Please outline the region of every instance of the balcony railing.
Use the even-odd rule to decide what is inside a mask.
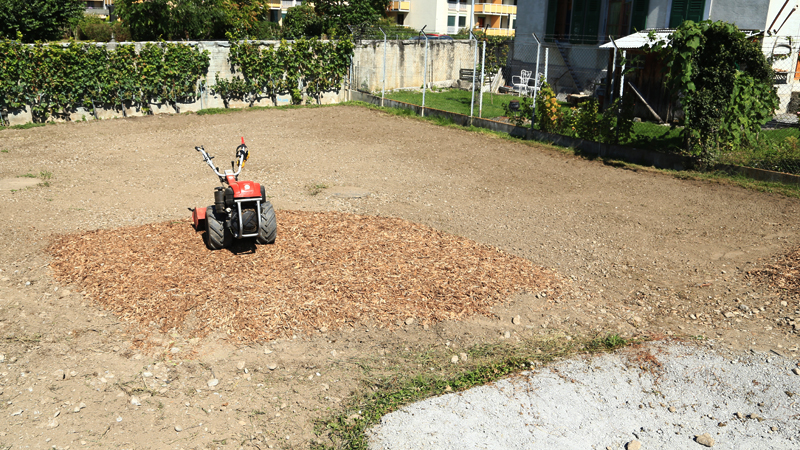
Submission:
[[[458,32],[458,27],[452,26],[448,26],[447,29],[447,33],[451,35],[459,33]]]
[[[301,0],[281,0],[281,8],[283,9],[287,9],[295,6],[299,6],[303,3],[302,2]]]
[[[486,28],[486,34],[490,36],[515,36],[515,30],[506,28]],[[481,33],[484,29],[480,27],[476,26],[475,28],[475,32],[481,31]]]
[[[269,0],[267,3],[269,8],[272,9],[281,9],[281,0]]]
[[[468,7],[467,3],[465,3],[449,1],[448,4],[448,10],[453,11],[467,11]]]
[[[475,5],[475,13],[480,14],[497,15],[505,14],[516,15],[517,5],[512,5],[489,3],[481,3]]]
[[[386,9],[389,11],[404,12],[408,12],[410,9],[410,1],[391,1]]]

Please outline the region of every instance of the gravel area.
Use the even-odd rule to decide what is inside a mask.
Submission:
[[[492,384],[419,402],[387,415],[369,434],[372,450],[431,449],[615,449],[626,448],[659,449],[686,449],[712,447],[723,449],[797,449],[800,445],[800,373],[797,362],[771,353],[734,354],[677,342],[657,342],[611,354],[567,360],[541,370],[536,370]]]

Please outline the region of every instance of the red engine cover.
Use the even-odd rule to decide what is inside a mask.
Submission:
[[[234,193],[233,197],[236,199],[243,198],[261,197],[261,188],[260,184],[252,181],[239,181],[231,180],[229,176],[228,182]]]

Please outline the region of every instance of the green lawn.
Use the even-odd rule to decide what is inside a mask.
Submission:
[[[746,148],[725,152],[720,157],[719,162],[727,164],[741,165],[791,173],[800,173],[800,128],[795,127],[770,130],[764,130],[759,144]],[[634,124],[634,136],[626,145],[669,153],[682,153],[681,128],[662,125],[649,122],[638,122]],[[470,111],[471,92],[458,89],[426,91],[426,107],[468,115]],[[514,95],[485,93],[483,100],[483,110],[480,117],[491,119],[505,115],[504,107],[508,102],[520,98]],[[422,93],[418,91],[397,91],[386,94],[387,98],[417,105],[422,105]],[[479,116],[478,110],[480,94],[476,93],[474,111],[475,117]],[[569,108],[563,102],[561,108]]]
[[[438,91],[426,91],[425,99],[427,107],[466,115],[470,115],[471,97],[471,91],[455,89]],[[487,118],[493,118],[505,115],[504,106],[514,99],[519,99],[514,95],[484,93],[482,113],[480,117]],[[417,105],[422,105],[422,91],[394,91],[386,94],[386,98]],[[474,116],[479,116],[480,92],[475,93]]]

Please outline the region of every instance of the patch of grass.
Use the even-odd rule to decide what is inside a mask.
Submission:
[[[36,123],[30,122],[32,123],[28,123],[19,125],[14,125],[6,127],[0,127],[0,130],[7,129],[25,129],[41,127],[42,127],[48,124],[44,123]]]
[[[314,184],[310,184],[306,185],[306,189],[309,195],[314,196],[318,195],[320,193],[324,190],[328,188],[329,186],[323,183],[318,183]]]
[[[37,175],[31,173],[28,173],[18,176],[18,178],[37,178]]]
[[[0,150],[1,153],[9,153],[9,150],[7,149],[2,149],[4,150]]]
[[[517,344],[483,344],[464,350],[468,355],[467,360],[457,364],[431,364],[432,361],[447,361],[453,349],[425,350],[416,355],[402,355],[403,364],[398,365],[392,373],[379,377],[375,376],[367,378],[368,385],[349,402],[341,412],[316,424],[317,435],[327,435],[335,443],[331,447],[317,442],[312,448],[323,450],[337,448],[368,449],[366,430],[380,421],[381,417],[405,405],[447,392],[460,391],[495,381],[521,371],[530,369],[584,351],[592,353],[608,351],[640,341],[622,339],[618,334],[592,339],[580,338],[567,340],[563,335],[527,340]]]
[[[425,107],[469,115],[472,102],[471,91],[456,89],[448,89],[434,92],[427,91],[425,97]],[[512,100],[518,100],[517,95],[484,93],[483,105],[481,117],[490,118],[505,116],[504,106]],[[417,105],[422,105],[422,91],[395,91],[386,94],[386,98]],[[480,93],[476,91],[473,112],[475,117],[479,116]]]

